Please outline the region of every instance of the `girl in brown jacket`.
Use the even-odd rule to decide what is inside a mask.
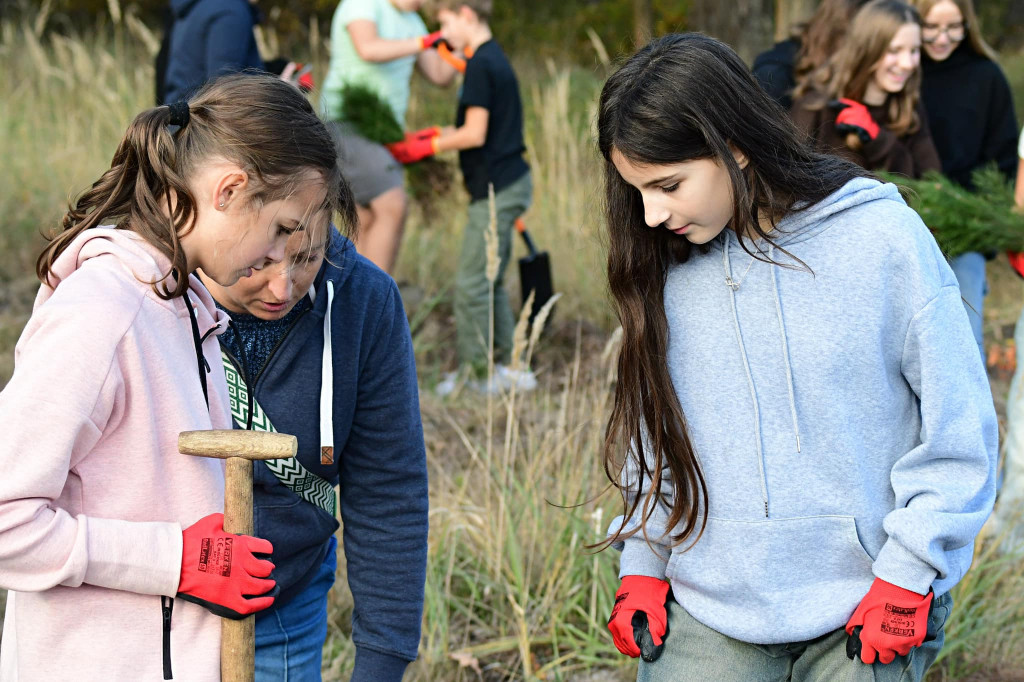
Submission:
[[[874,0],[857,13],[843,47],[824,66],[813,72],[798,85],[791,114],[796,124],[813,138],[818,149],[838,154],[872,170],[884,170],[917,178],[929,170],[941,170],[941,165],[920,100],[920,58],[921,38],[920,17],[912,7],[896,0]]]

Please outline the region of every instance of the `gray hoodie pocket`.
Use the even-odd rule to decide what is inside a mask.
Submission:
[[[859,541],[854,517],[831,515],[749,521],[709,518],[704,535],[689,551],[676,547],[667,567],[667,578],[671,581],[675,598],[695,619],[724,634],[742,641],[763,644],[786,643],[807,640],[843,627],[872,582],[872,560]]]

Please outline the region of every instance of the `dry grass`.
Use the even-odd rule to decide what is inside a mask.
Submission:
[[[542,387],[531,394],[500,397],[490,404],[466,393],[440,402],[430,391],[442,371],[452,365],[450,286],[465,213],[465,197],[456,193],[444,218],[429,225],[413,215],[397,275],[407,299],[422,381],[422,408],[431,485],[431,529],[421,658],[410,668],[407,680],[531,679],[608,681],[630,679],[632,666],[615,653],[604,624],[616,586],[616,557],[610,553],[590,555],[582,547],[600,537],[617,504],[611,495],[595,498],[606,486],[600,467],[600,442],[610,400],[612,317],[605,295],[599,209],[600,166],[596,163],[592,128],[599,75],[549,64],[519,64],[525,104],[528,153],[535,184],[535,204],[525,219],[540,246],[552,252],[555,284],[563,296],[543,338],[517,332],[517,348],[538,372]],[[5,159],[0,211],[8,220],[0,234],[0,385],[10,376],[12,346],[27,316],[35,288],[31,265],[40,243],[36,233],[56,224],[70,193],[87,185],[103,170],[129,119],[152,101],[152,35],[118,6],[122,20],[69,37],[42,37],[42,21],[0,24],[0,92],[0,158]],[[1023,560],[1000,558],[992,540],[980,546],[975,568],[958,587],[948,642],[934,679],[1012,679],[1007,671],[1024,670]],[[986,306],[986,332],[994,343],[1006,338],[1020,309],[1024,287],[1000,260],[989,268],[993,289]],[[325,648],[326,680],[344,679],[354,660],[347,622],[352,609],[341,566],[339,583],[331,597],[329,638]],[[410,126],[451,121],[453,92],[433,92],[417,84]],[[322,75],[326,50],[319,38],[309,50]],[[517,290],[515,267],[510,267],[508,287]],[[997,376],[996,396],[1006,393]]]

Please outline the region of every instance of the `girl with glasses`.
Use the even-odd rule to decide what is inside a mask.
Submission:
[[[996,61],[996,55],[981,36],[971,0],[915,0],[915,5],[923,18],[922,97],[944,174],[967,188],[972,187],[971,176],[976,169],[994,162],[1008,178],[1013,178],[1017,167],[1016,144],[1016,120],[1011,92],[1006,78]],[[960,286],[975,337],[983,357],[982,316],[983,301],[987,291],[985,255],[970,252],[954,258],[951,264]]]

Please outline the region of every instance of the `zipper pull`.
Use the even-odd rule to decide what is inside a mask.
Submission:
[[[173,598],[161,596],[162,621],[163,629],[163,680],[169,680],[173,679],[171,664],[171,653],[170,649],[171,637],[171,620],[173,608]]]

